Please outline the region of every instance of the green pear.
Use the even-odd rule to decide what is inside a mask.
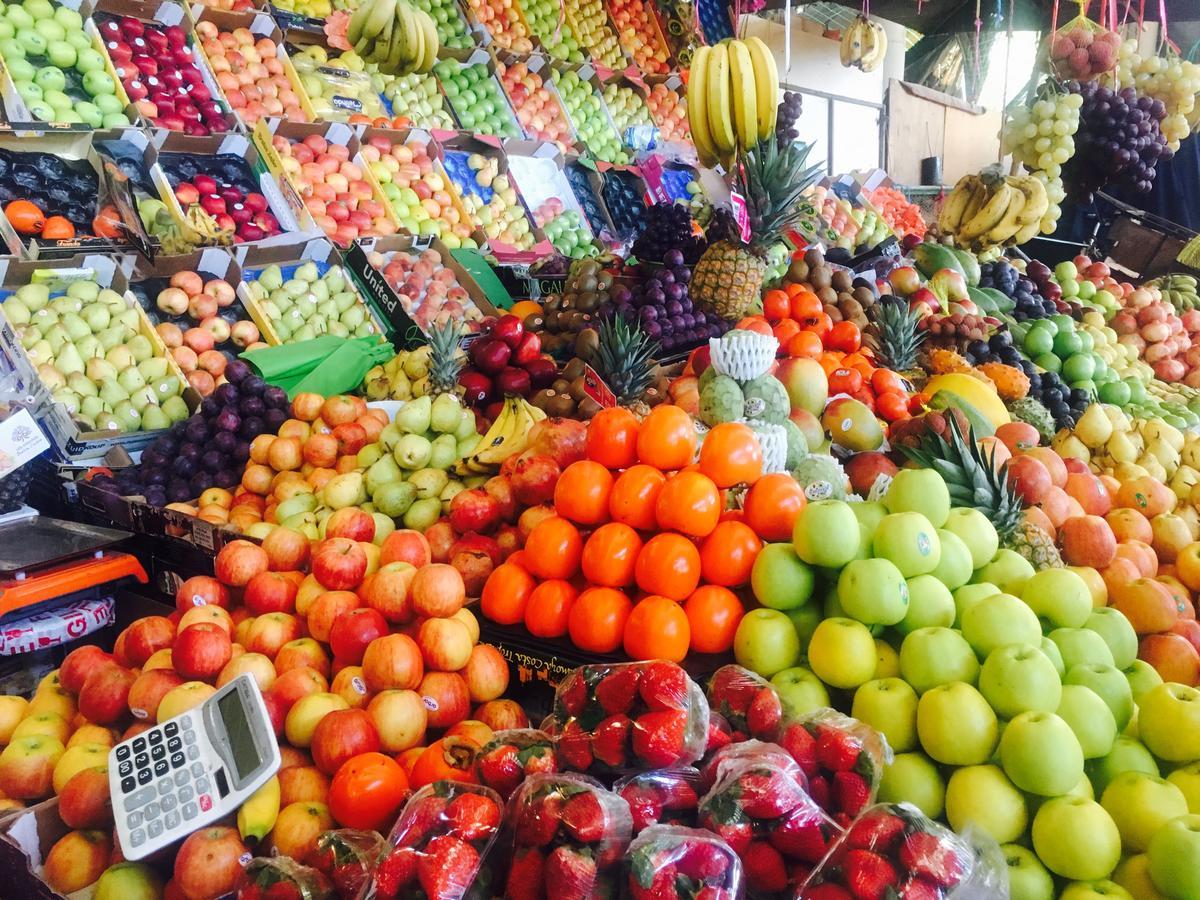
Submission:
[[[79,314],[73,313],[67,313],[63,315],[60,323],[72,342],[76,341],[87,335],[92,335],[92,330]]]
[[[310,296],[305,295],[295,300],[292,310],[289,314],[294,318],[306,321],[317,313],[317,302]]]
[[[158,405],[150,405],[145,407],[141,414],[141,422],[143,430],[147,431],[164,429],[169,427],[172,423],[170,418]]]
[[[451,480],[446,486],[439,495],[439,499],[443,501],[443,510],[444,514],[448,514],[450,501],[459,493],[468,488],[464,483]]]
[[[111,315],[115,315],[125,311],[130,308],[125,298],[118,292],[109,288],[105,288],[99,292],[96,301],[104,306]]]
[[[19,327],[30,323],[32,313],[26,305],[14,297],[7,300],[3,303],[3,311],[5,316],[13,327]]]
[[[309,293],[316,303],[320,304],[325,302],[330,298],[330,293],[327,282],[319,280],[310,285],[309,289]]]
[[[276,513],[277,517],[281,522],[298,514],[315,512],[317,505],[317,499],[314,493],[297,493],[278,505]]]
[[[96,397],[100,393],[96,383],[99,379],[93,379],[86,371],[83,373],[72,373],[67,380],[67,386],[82,397]]]
[[[372,320],[367,319],[353,330],[353,337],[362,337],[379,334],[379,331]]]
[[[84,396],[82,399],[79,412],[94,423],[95,418],[104,411],[104,402],[97,396]]]
[[[433,525],[442,514],[442,502],[436,497],[415,500],[403,516],[404,527],[422,531]]]
[[[37,368],[37,374],[43,385],[52,392],[57,389],[66,387],[68,382],[66,376],[58,369],[53,365],[49,363],[42,363]]]
[[[430,425],[435,432],[454,435],[460,425],[463,408],[461,403],[455,394],[440,394],[433,400],[431,408]]]
[[[450,476],[444,469],[436,468],[423,468],[412,473],[408,479],[408,483],[412,484],[416,490],[418,499],[438,498],[450,480]]]
[[[351,331],[346,325],[339,321],[334,320],[328,322],[327,329],[327,333],[334,336],[346,338],[350,337]]]
[[[416,488],[410,483],[402,481],[394,481],[382,486],[374,498],[375,507],[380,512],[394,519],[405,515],[417,498]]]
[[[366,476],[366,489],[373,498],[383,486],[396,481],[402,480],[403,474],[397,462],[390,456],[382,456],[367,469]]]
[[[67,296],[78,299],[86,303],[91,303],[97,299],[101,290],[100,286],[93,281],[74,281],[68,287],[66,293]]]
[[[45,338],[40,338],[31,346],[26,348],[26,352],[31,362],[35,365],[52,361],[54,357],[53,349]]]
[[[141,418],[140,414],[131,402],[127,400],[120,403],[114,408],[113,413],[121,423],[123,431],[136,431],[141,429]]]
[[[420,435],[429,430],[431,422],[432,404],[432,399],[427,395],[407,402],[396,414],[394,421],[401,431],[409,434]]]
[[[116,347],[123,343],[125,336],[125,328],[118,324],[113,325],[101,332],[98,336],[99,343],[106,353]]]
[[[475,452],[479,445],[482,438],[480,434],[474,434],[457,441],[457,450],[459,458],[466,458]]]
[[[70,415],[75,415],[81,411],[82,400],[78,394],[66,387],[60,387],[51,393],[51,397],[53,401],[62,405],[67,410]]]
[[[120,384],[127,392],[131,394],[136,390],[146,385],[146,381],[144,377],[136,366],[132,366],[118,373],[117,379]]]
[[[55,364],[59,371],[66,375],[84,372],[84,361],[73,343],[65,343],[56,358]]]
[[[308,284],[316,282],[320,277],[319,270],[314,262],[309,261],[302,264],[296,268],[293,277]]]
[[[396,446],[393,452],[393,456],[398,464],[403,468],[411,471],[424,468],[428,465],[432,454],[432,443],[421,434],[406,434]]]
[[[125,429],[122,422],[113,412],[105,412],[96,417],[95,422],[95,430],[99,432],[113,432],[120,433]]]
[[[393,422],[392,422],[383,427],[379,437],[379,442],[383,447],[386,452],[390,453],[403,435],[401,429]]]
[[[105,306],[98,304],[92,304],[85,308],[81,313],[81,317],[87,324],[93,334],[98,333],[102,331],[109,326],[112,317],[110,312]]]
[[[457,442],[452,434],[441,434],[431,442],[431,454],[429,462],[429,467],[437,469],[448,469],[459,457],[457,451]]]
[[[164,357],[153,357],[138,363],[138,369],[148,382],[167,375],[169,368],[168,360]]]
[[[330,300],[325,300],[318,303],[316,309],[318,314],[328,319],[335,319],[340,315],[340,311],[334,301]]]
[[[32,283],[21,286],[13,295],[33,313],[47,306],[50,300],[50,292],[47,285],[38,283]]]
[[[102,381],[99,386],[99,397],[107,404],[109,408],[114,408],[119,403],[128,399],[128,393],[119,383],[117,379],[113,378],[107,378]]]
[[[358,305],[358,295],[352,291],[340,291],[332,295],[331,299],[340,313],[344,313]]]
[[[148,338],[144,335],[139,334],[131,338],[127,345],[137,363],[154,356],[153,346]]]
[[[309,282],[298,278],[292,278],[282,284],[282,290],[293,297],[298,298],[310,296]]]
[[[293,342],[300,342],[312,340],[318,335],[312,326],[305,324],[294,331],[291,336]]]
[[[86,364],[85,371],[86,377],[95,383],[105,378],[116,377],[117,371],[112,364],[102,357],[98,358],[89,359]]]
[[[61,316],[71,313],[77,314],[83,309],[83,302],[77,298],[67,295],[57,297],[50,302],[49,308],[56,312]]]
[[[133,309],[126,309],[114,315],[113,320],[125,328],[129,334],[136,333],[140,322],[137,311]]]
[[[346,289],[347,281],[343,270],[339,267],[332,267],[326,274],[323,280],[331,294],[338,293]]]
[[[122,371],[136,364],[136,360],[132,352],[128,346],[124,344],[118,344],[107,352],[105,356],[106,361],[113,365],[118,371]]]
[[[182,385],[178,377],[174,375],[164,375],[149,382],[148,384],[153,390],[160,403],[181,393]]]
[[[144,414],[144,411],[148,406],[158,406],[158,397],[152,387],[147,384],[131,392],[130,397],[130,401],[139,414]]]
[[[256,282],[252,282],[251,284],[269,292],[277,289],[282,285],[283,281],[281,269],[278,265],[272,264],[263,269]]]
[[[356,462],[358,467],[369,470],[372,465],[384,457],[384,450],[381,444],[377,442],[364,446],[356,455]]]
[[[56,323],[47,330],[43,336],[50,346],[52,350],[56,355],[61,352],[64,345],[70,342],[70,338],[61,324]]]
[[[163,412],[167,414],[170,419],[172,424],[187,419],[190,414],[186,403],[181,396],[175,395],[163,400],[160,405]]]
[[[337,324],[348,330],[356,329],[364,324],[367,320],[367,313],[364,307],[360,304],[356,304],[341,312],[340,316],[340,320]]]
[[[106,351],[102,346],[96,336],[92,334],[88,334],[75,341],[75,345],[81,356],[86,361],[95,358],[102,358]]]
[[[31,324],[44,336],[48,330],[58,322],[59,314],[55,311],[48,309],[43,309],[35,312],[31,315]]]

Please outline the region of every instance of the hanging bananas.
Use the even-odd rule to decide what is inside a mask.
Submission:
[[[1044,183],[1034,175],[1019,175],[1004,177],[988,174],[976,174],[962,177],[946,198],[939,213],[937,224],[942,235],[952,238],[956,246],[975,251],[982,251],[994,247],[1024,243],[1039,233],[1042,219],[1049,205],[1049,199]]]
[[[428,73],[436,61],[440,45],[434,21],[428,13],[412,6],[405,0],[364,0],[350,18],[347,29],[347,37],[357,54],[368,63],[377,63],[382,74],[399,76],[413,73]]]
[[[872,72],[880,66],[886,54],[888,44],[886,33],[881,25],[860,14],[849,27],[843,30],[839,48],[840,61],[843,66],[859,68],[863,72]]]
[[[697,48],[692,58],[687,89],[687,105],[690,131],[702,165],[710,168],[720,161],[728,168],[739,150],[747,150],[773,135],[775,130],[779,88],[778,74],[774,59],[765,43],[756,36],[742,40],[725,40],[714,46]]]

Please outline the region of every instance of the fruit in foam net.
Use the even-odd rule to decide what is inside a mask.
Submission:
[[[259,37],[243,26],[224,33],[213,22],[203,21],[196,24],[196,34],[226,100],[242,121],[251,126],[266,116],[280,117],[293,121],[308,121],[300,96],[286,74],[274,40],[268,37]]]
[[[587,147],[595,156],[608,162],[617,163],[628,163],[628,156],[621,148],[621,141],[614,128],[597,89],[587,80],[582,79],[574,69],[561,74],[556,68],[551,73],[551,77],[558,91],[580,144]]]
[[[118,19],[103,19],[97,26],[116,73],[139,112],[156,126],[199,136],[230,131],[231,120],[219,97],[214,97],[202,75],[185,30],[180,25],[164,26],[125,16]]]
[[[485,27],[497,46],[523,56],[529,55],[533,49],[529,28],[523,20],[519,7],[503,0],[469,0],[468,4],[479,22]]]
[[[37,121],[87,125],[94,128],[119,128],[131,125],[117,90],[117,84],[107,70],[104,54],[96,49],[78,11],[40,0],[31,4],[8,4],[0,18],[0,54],[16,89],[33,119]]]
[[[540,140],[555,142],[562,146],[572,143],[574,139],[569,125],[557,95],[546,86],[540,73],[531,71],[524,61],[507,65],[497,61],[497,72],[516,113],[518,120],[527,133]]]
[[[458,208],[454,203],[445,177],[428,153],[428,143],[413,136],[406,143],[395,142],[385,135],[372,135],[360,151],[403,229],[413,234],[431,235],[439,238],[450,247],[473,246],[470,222],[463,221]]]
[[[550,0],[529,0],[521,5],[531,29],[547,52],[557,59],[575,63],[584,63],[585,58],[575,34],[569,22],[563,16],[561,5]]]
[[[286,278],[280,266],[272,264],[263,269],[251,280],[247,278],[245,282],[252,298],[275,329],[282,343],[305,341],[326,333],[344,337],[358,337],[378,333],[378,328],[364,303],[340,266],[329,266],[323,274],[316,263],[309,261],[297,265],[291,276]]]
[[[625,62],[617,36],[610,24],[603,3],[599,0],[582,0],[579,4],[571,8],[575,31],[582,45],[587,48],[592,58],[603,65],[613,69],[622,68]]]
[[[349,149],[344,145],[331,144],[321,135],[311,134],[300,140],[292,140],[276,134],[271,143],[280,156],[284,173],[297,188],[309,213],[325,234],[341,246],[346,247],[358,237],[381,236],[395,233],[396,225],[387,217],[382,199],[377,199],[360,166],[349,158]]]
[[[648,74],[664,74],[669,71],[669,55],[659,36],[652,6],[640,0],[615,0],[610,6],[613,22],[617,30],[623,48],[632,58],[639,69]]]
[[[383,93],[396,117],[406,117],[414,127],[452,129],[454,125],[452,115],[444,106],[436,78],[431,74],[411,73],[403,76],[386,78]]]
[[[599,250],[589,236],[579,211],[572,209],[564,210],[562,200],[551,197],[533,211],[534,221],[542,229],[547,238],[559,253],[570,258],[575,259],[597,254]]]
[[[323,19],[329,16],[335,7],[329,0],[280,0],[276,7],[283,10],[316,19]]]
[[[317,118],[326,121],[343,121],[353,114],[359,114],[374,118],[384,116],[385,112],[379,93],[383,80],[365,73],[365,62],[352,51],[346,51],[332,57],[322,45],[312,44],[292,56],[292,61]],[[346,74],[335,74],[318,71],[323,68],[339,69]]]
[[[484,63],[464,65],[448,58],[436,64],[434,70],[446,96],[464,130],[479,133],[505,137],[519,137],[520,130],[498,84]]]
[[[447,151],[444,158],[447,171],[459,186],[464,206],[489,240],[498,240],[521,249],[529,249],[535,244],[535,238],[516,191],[509,177],[498,173],[498,160],[475,153],[468,154],[457,151]]]

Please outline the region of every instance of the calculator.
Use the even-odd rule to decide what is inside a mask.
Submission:
[[[114,746],[109,753],[108,770],[116,831],[125,859],[139,860],[187,836],[197,829],[236,811],[245,800],[277,771],[282,759],[260,690],[251,675],[243,674],[225,685],[199,706]]]

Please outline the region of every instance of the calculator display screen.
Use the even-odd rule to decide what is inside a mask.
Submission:
[[[232,691],[218,700],[218,707],[228,739],[239,781],[249,776],[262,762],[254,742],[244,706],[237,691]]]

